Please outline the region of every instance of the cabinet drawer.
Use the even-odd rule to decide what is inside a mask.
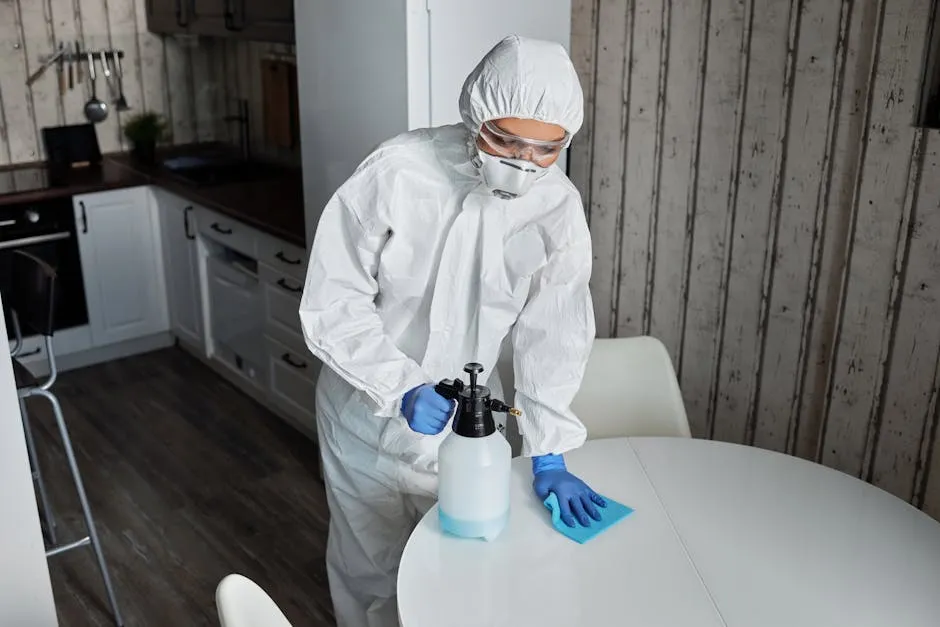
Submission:
[[[264,289],[265,295],[265,316],[264,329],[266,334],[289,346],[300,348],[305,345],[299,317],[299,300],[284,294],[277,287],[265,285]]]
[[[306,273],[306,253],[305,249],[261,233],[258,239],[258,261],[263,263],[275,270],[303,283]]]
[[[24,338],[20,349],[16,357],[19,362],[26,366],[38,363],[46,364],[48,357],[46,350],[44,338],[38,335]],[[15,347],[15,339],[8,342],[10,351]],[[44,364],[43,371],[49,368]]]
[[[304,346],[303,337],[299,316],[299,310],[302,285],[300,281],[275,272],[259,263],[259,272],[261,276],[264,295],[265,325],[265,332],[288,346]]]
[[[253,258],[257,257],[257,232],[234,219],[228,218],[218,213],[200,207],[197,211],[197,228],[202,235],[209,239],[220,243]]]
[[[321,363],[308,353],[300,354],[267,337],[269,382],[268,393],[276,407],[315,432],[315,405],[316,381]]]

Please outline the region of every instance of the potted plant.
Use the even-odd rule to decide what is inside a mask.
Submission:
[[[151,164],[155,163],[155,156],[156,144],[164,139],[166,135],[167,125],[163,116],[153,112],[143,112],[129,118],[124,126],[124,135],[132,144],[132,154],[134,158],[142,163]]]

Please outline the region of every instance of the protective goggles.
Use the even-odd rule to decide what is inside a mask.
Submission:
[[[545,141],[525,138],[510,134],[502,130],[491,121],[486,121],[481,128],[479,139],[497,155],[515,159],[523,159],[539,165],[550,162],[558,156],[568,143],[569,137],[567,133],[562,139]]]

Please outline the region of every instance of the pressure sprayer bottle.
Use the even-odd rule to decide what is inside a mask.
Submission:
[[[490,389],[476,384],[478,375],[483,372],[483,365],[470,363],[463,368],[470,376],[469,387],[459,379],[443,381],[436,386],[436,391],[446,398],[458,401],[452,431],[445,439],[439,448],[439,516],[442,530],[456,536],[489,540],[496,538],[509,520],[511,447],[501,432],[497,430],[492,412],[510,413],[517,416],[521,413],[501,401],[490,398]]]

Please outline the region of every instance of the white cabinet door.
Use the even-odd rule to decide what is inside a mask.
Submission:
[[[197,243],[194,206],[186,200],[160,190],[154,190],[162,227],[163,251],[171,331],[180,339],[194,346],[204,346],[204,339]]]
[[[92,339],[95,347],[139,338],[168,330],[169,326],[161,252],[159,247],[160,227],[154,209],[150,190],[143,187],[77,196],[73,199]]]

